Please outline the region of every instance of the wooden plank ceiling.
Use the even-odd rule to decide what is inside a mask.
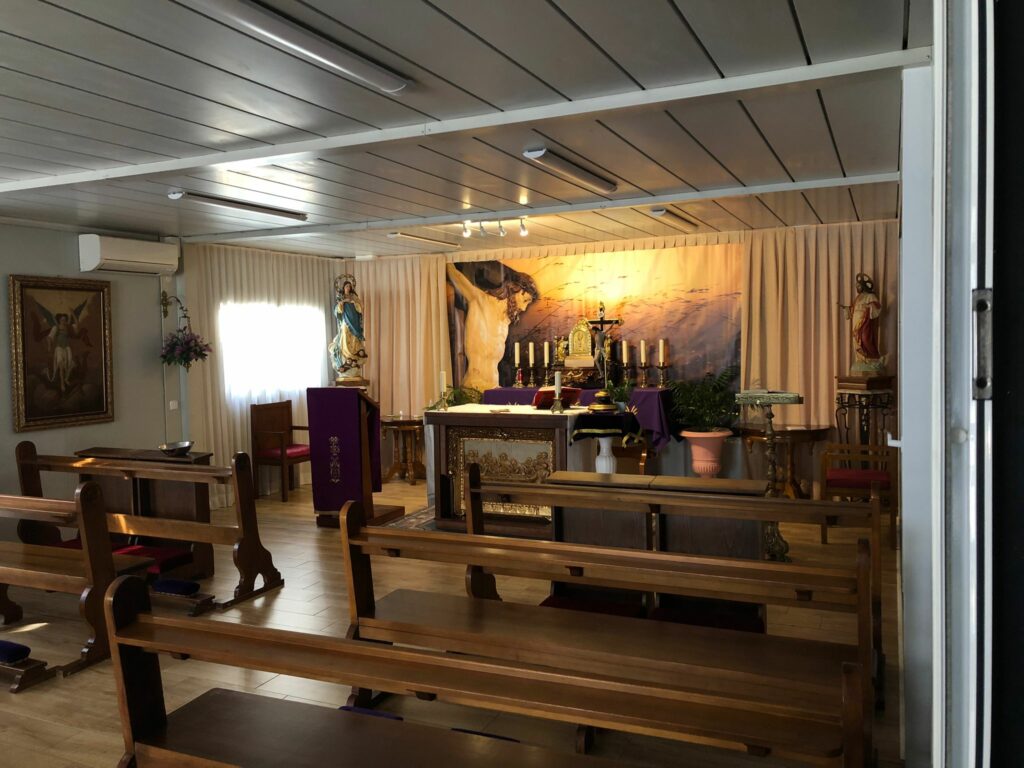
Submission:
[[[930,45],[930,0],[535,0],[268,0],[262,4],[411,80],[410,87],[390,95],[336,74],[199,13],[189,0],[5,0],[0,6],[0,216],[130,233],[240,241],[241,232],[294,225],[280,218],[167,199],[167,189],[178,188],[305,212],[310,225],[369,223],[369,230],[247,237],[245,243],[267,248],[346,256],[403,254],[439,249],[386,236],[388,221],[573,204],[603,205],[612,200],[895,173],[899,163],[900,76],[893,70],[738,94],[387,142],[268,165],[206,166],[168,174],[144,174],[106,181],[5,190],[4,184],[215,153],[505,111],[859,57]],[[683,201],[674,207],[708,231],[883,218],[898,215],[896,181]],[[503,222],[518,244],[548,244],[677,234],[679,230],[638,206],[529,217],[529,237],[519,240],[517,220]],[[615,193],[601,195],[522,159],[523,148],[543,145],[617,184]],[[460,243],[461,225],[402,226],[402,231]]]

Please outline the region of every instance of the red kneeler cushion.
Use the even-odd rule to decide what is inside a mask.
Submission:
[[[306,444],[290,444],[285,447],[285,455],[289,458],[302,458],[310,456],[310,446]],[[275,459],[280,458],[280,450],[277,448],[262,449],[258,453],[259,458],[268,458]]]
[[[192,554],[190,550],[179,547],[163,546],[130,545],[115,550],[115,554],[127,555],[154,559],[155,563],[146,570],[149,574],[158,575],[164,572],[192,562]]]
[[[872,469],[859,469],[831,468],[826,471],[826,485],[844,488],[870,489],[871,483],[878,483],[881,489],[890,489],[890,476],[888,471]]]

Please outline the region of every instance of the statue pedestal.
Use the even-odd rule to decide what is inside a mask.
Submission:
[[[894,390],[895,376],[882,373],[862,376],[853,375],[837,377],[836,414],[837,431],[841,442],[865,445],[885,445],[889,418],[895,410],[895,399]]]
[[[370,384],[369,380],[361,377],[349,378],[339,378],[341,377],[335,379],[334,386],[343,387],[348,387],[365,388]]]

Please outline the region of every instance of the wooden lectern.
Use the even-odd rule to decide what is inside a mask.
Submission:
[[[313,498],[318,527],[337,527],[340,509],[347,501],[356,500],[363,504],[369,524],[380,524],[404,515],[405,507],[374,504],[372,492],[381,490],[380,437],[380,417],[378,404],[360,389],[337,387],[307,388]]]

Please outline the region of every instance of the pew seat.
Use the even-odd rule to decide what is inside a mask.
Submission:
[[[78,594],[90,585],[86,563],[80,551],[39,545],[24,544],[16,542],[0,542],[0,584],[32,587],[57,592]],[[114,571],[119,575],[143,572],[152,565],[152,560],[146,557],[126,555],[113,555]]]
[[[685,690],[749,697],[771,707],[787,710],[787,705],[838,713],[841,706],[838,672],[844,662],[857,663],[856,647],[848,645],[558,609],[492,600],[474,600],[439,593],[399,589],[377,600],[372,616],[359,619],[359,638],[545,665],[588,674],[605,675],[657,683]]]
[[[331,765],[359,764],[360,768],[431,768],[442,763],[454,766],[491,766],[498,768],[603,768],[614,764],[604,760],[586,758],[478,735],[459,733],[434,727],[229,690],[213,689],[167,715],[167,725],[135,740],[136,768],[164,768],[186,765],[244,766],[248,768],[320,768]]]

